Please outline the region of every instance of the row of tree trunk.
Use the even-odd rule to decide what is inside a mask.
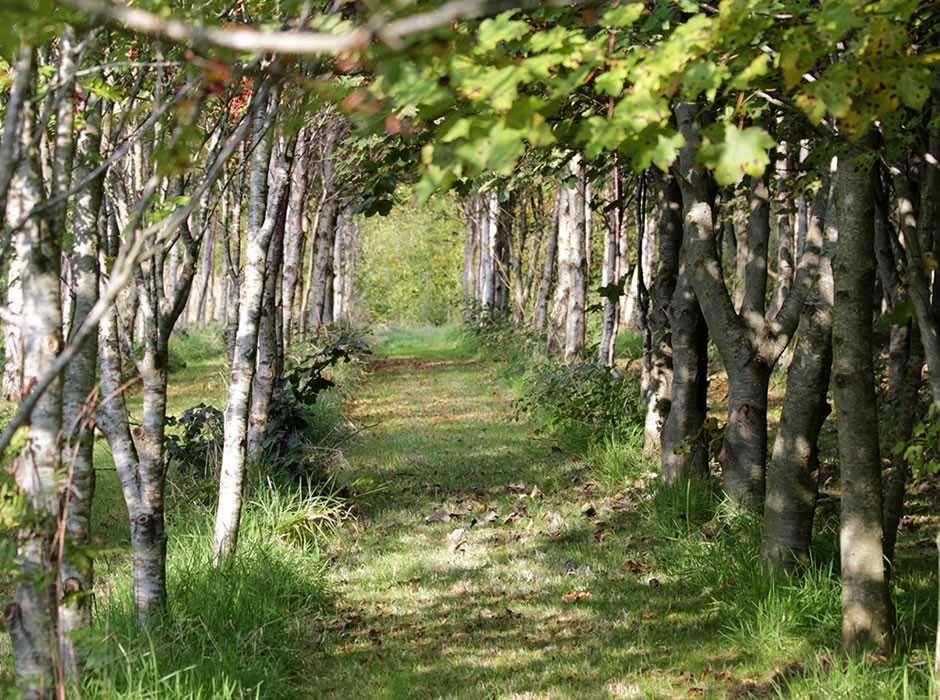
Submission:
[[[869,165],[881,146],[873,136],[860,140],[832,164],[811,162],[807,142],[787,143],[782,135],[771,167],[763,174],[746,175],[740,185],[721,187],[697,159],[701,128],[708,125],[709,111],[696,104],[678,104],[674,120],[686,143],[670,172],[653,171],[625,179],[617,161],[588,164],[574,151],[552,184],[518,186],[510,180],[466,201],[464,294],[481,314],[500,314],[545,332],[549,347],[563,363],[586,361],[586,310],[592,275],[601,298],[597,362],[614,368],[617,331],[629,327],[642,335],[646,455],[660,459],[662,479],[668,483],[708,473],[712,458],[720,462],[723,493],[739,508],[763,511],[762,561],[768,570],[792,575],[810,563],[810,542],[818,492],[819,434],[832,409],[827,400],[830,381],[836,409],[841,475],[844,636],[847,647],[890,644],[893,621],[887,578],[903,507],[908,467],[897,455],[883,484],[880,444],[905,442],[923,411],[916,402],[925,362],[935,405],[940,397],[937,287],[924,261],[940,249],[940,229],[932,212],[938,187],[936,168],[924,168],[925,156],[911,151],[890,168]],[[722,432],[717,435],[708,415],[710,341],[727,376],[727,411]],[[886,389],[881,397],[875,389],[873,318],[881,313],[890,319]],[[771,375],[782,357],[786,358],[786,391],[772,451],[768,444],[768,398]],[[878,402],[897,410],[897,428],[879,439]],[[592,223],[603,221],[604,239],[591,242]],[[902,315],[907,298],[913,303],[914,319]],[[935,129],[928,144],[938,145]]]
[[[24,698],[46,698],[63,694],[67,676],[81,672],[81,652],[72,642],[72,632],[90,625],[93,570],[85,553],[91,542],[90,514],[95,491],[94,426],[107,438],[126,502],[133,559],[134,600],[140,624],[149,625],[166,611],[165,432],[171,335],[190,323],[221,323],[230,362],[214,564],[223,565],[235,551],[247,463],[260,458],[268,407],[289,346],[349,317],[353,310],[358,221],[343,190],[347,173],[337,153],[348,126],[334,111],[320,110],[295,133],[279,127],[292,105],[274,76],[242,81],[221,97],[222,109],[214,108],[192,79],[185,83],[159,62],[138,70],[121,103],[80,88],[75,80],[81,57],[100,48],[94,35],[78,37],[67,27],[55,47],[55,78],[43,97],[37,48],[25,44],[12,71],[13,82],[0,143],[0,205],[16,256],[5,261],[6,296],[4,393],[23,402],[2,441],[29,431],[16,459],[16,481],[27,501],[19,532],[20,572],[13,601],[3,610]],[[123,393],[135,381],[142,383],[140,423],[132,422]],[[209,136],[201,144],[187,143],[188,118]],[[150,92],[153,107],[139,115],[132,107],[143,91]],[[171,110],[186,108],[186,120]]]

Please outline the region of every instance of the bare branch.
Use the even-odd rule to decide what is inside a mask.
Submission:
[[[158,36],[188,45],[224,47],[245,53],[261,53],[312,55],[335,55],[363,48],[374,39],[391,46],[399,46],[405,38],[415,33],[449,25],[455,21],[495,14],[511,9],[542,5],[528,0],[505,0],[498,2],[487,0],[454,0],[436,9],[385,22],[376,18],[367,25],[337,33],[310,31],[284,30],[267,32],[248,27],[222,27],[200,26],[135,8],[93,0],[60,0],[66,5],[136,32]]]

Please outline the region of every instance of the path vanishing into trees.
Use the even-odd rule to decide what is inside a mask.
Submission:
[[[342,481],[356,481],[356,510],[329,545],[332,563],[327,575],[336,600],[311,654],[304,695],[364,697],[512,697],[533,694],[566,697],[692,695],[720,697],[754,687],[748,651],[719,634],[723,623],[707,612],[714,590],[666,566],[669,539],[650,530],[638,484],[615,490],[595,482],[587,466],[553,441],[532,435],[524,424],[513,420],[512,397],[497,369],[452,350],[403,347],[369,359],[366,373],[347,409],[352,421],[365,429],[346,450]]]

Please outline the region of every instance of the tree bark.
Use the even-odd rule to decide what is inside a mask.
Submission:
[[[716,193],[711,175],[694,164],[699,133],[697,107],[683,103],[676,108],[677,121],[687,143],[680,151],[680,176],[684,214],[684,248],[695,293],[728,373],[728,416],[721,458],[724,491],[733,502],[756,508],[763,500],[767,441],[766,421],[768,384],[771,371],[795,331],[803,301],[814,276],[821,240],[809,241],[801,260],[793,286],[776,315],[764,318],[766,286],[766,241],[769,234],[768,205],[764,180],[753,179],[751,189],[751,214],[748,227],[749,251],[745,265],[747,276],[740,311],[736,311],[730,294],[725,285],[717,252],[713,209]],[[739,247],[738,266],[742,263]]]
[[[651,457],[660,453],[660,436],[670,410],[673,379],[673,358],[672,335],[670,320],[672,301],[675,293],[679,268],[679,256],[682,239],[682,202],[680,188],[672,173],[661,174],[658,170],[652,170],[653,176],[657,181],[657,189],[659,200],[657,207],[657,227],[658,257],[656,270],[650,293],[649,344],[644,343],[643,377],[642,381],[645,410],[644,427],[644,454]]]
[[[583,356],[585,339],[588,274],[586,247],[585,211],[586,173],[580,154],[576,154],[571,163],[572,175],[577,176],[577,186],[570,194],[572,227],[569,240],[570,253],[569,260],[567,307],[564,354],[565,362],[570,364]]]
[[[22,696],[28,699],[53,698],[61,682],[58,669],[56,553],[54,547],[60,503],[56,473],[60,465],[60,433],[62,426],[62,381],[60,377],[53,381],[31,410],[28,440],[15,462],[15,480],[34,511],[19,531],[20,575],[12,601],[4,608],[4,619],[13,644],[14,666]],[[23,371],[22,385],[26,391],[49,371],[62,344],[61,333],[62,318],[59,279],[61,249],[60,232],[46,216],[34,216],[24,223],[16,238],[16,253],[21,260]],[[24,108],[21,130],[21,158],[12,177],[7,205],[12,218],[19,220],[34,209],[44,197],[39,160],[34,102]],[[35,53],[27,69],[35,79]]]
[[[606,233],[604,249],[602,283],[605,287],[618,284],[617,273],[617,263],[623,216],[623,210],[620,168],[615,164],[612,174],[611,191],[614,205],[610,212],[610,218]],[[603,318],[602,323],[602,335],[598,350],[598,363],[603,366],[612,367],[614,362],[616,339],[619,329],[620,299],[606,296],[602,299]]]
[[[304,214],[310,194],[311,183],[309,162],[311,157],[308,152],[312,134],[307,128],[298,133],[297,150],[290,179],[284,238],[284,257],[281,294],[282,306],[282,335],[285,348],[290,347],[294,340],[299,292],[302,290],[302,275],[307,236],[307,232],[304,226]]]
[[[62,457],[68,466],[69,491],[65,514],[65,532],[73,546],[84,547],[90,544],[91,511],[95,490],[95,477],[93,453],[94,441],[92,418],[88,402],[95,388],[97,360],[97,343],[86,342],[78,354],[66,368],[64,376],[63,412],[66,441]],[[73,342],[75,333],[85,319],[98,298],[99,279],[98,266],[98,225],[103,193],[103,175],[99,175],[76,195],[73,214],[72,243],[69,258],[72,275],[72,304],[68,342]],[[74,672],[82,661],[71,639],[72,631],[89,627],[91,623],[91,592],[93,588],[93,567],[86,557],[71,557],[67,552],[59,569],[64,588],[81,595],[74,602],[59,605],[59,620],[62,658]],[[86,101],[85,125],[77,141],[75,179],[83,182],[97,165],[92,158],[101,152],[101,113],[99,99],[92,94]]]
[[[833,355],[833,392],[838,415],[838,438],[842,481],[842,519],[840,535],[842,579],[843,643],[849,653],[867,646],[889,648],[892,636],[893,612],[888,592],[884,561],[881,469],[872,354],[872,325],[871,302],[874,285],[874,198],[870,176],[857,164],[871,141],[869,137],[852,146],[848,155],[839,159],[837,201],[839,221],[839,239],[834,260]]]
[[[544,262],[536,299],[535,320],[535,328],[540,329],[545,329],[548,322],[548,303],[552,290],[552,280],[554,276],[558,246],[562,189],[561,182],[556,186],[556,193],[553,205],[551,223],[549,229]]]
[[[814,285],[802,310],[795,350],[787,372],[787,388],[768,472],[760,558],[766,570],[792,575],[809,563],[809,551],[818,487],[818,435],[830,409],[826,401],[832,360],[832,334],[833,281],[830,256],[836,240],[834,201],[829,192],[831,179],[827,175],[814,203],[810,226],[824,229],[824,242]]]
[[[277,325],[280,316],[277,301],[278,275],[283,261],[285,221],[287,210],[286,202],[282,202],[278,211],[278,219],[267,247],[257,344],[255,377],[253,383],[252,398],[248,422],[246,456],[249,463],[259,460],[263,454],[263,440],[265,435],[268,416],[268,409],[273,395],[275,384],[282,372],[283,358],[277,336]]]
[[[267,249],[278,220],[289,173],[292,144],[288,144],[286,153],[272,157],[271,137],[265,133],[273,121],[277,107],[277,99],[272,99],[267,108],[255,115],[254,131],[259,144],[253,157],[249,199],[249,228],[246,242],[244,280],[240,293],[238,334],[235,354],[230,373],[227,405],[224,422],[224,435],[218,507],[214,535],[213,566],[222,566],[235,552],[244,493],[246,457],[246,437],[250,399],[255,370],[258,330],[264,284]],[[269,192],[267,186],[269,167],[274,171],[273,184]]]

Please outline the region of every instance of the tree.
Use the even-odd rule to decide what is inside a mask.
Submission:
[[[840,530],[843,620],[843,643],[849,651],[870,645],[886,649],[892,640],[893,612],[886,579],[882,541],[883,537],[881,467],[871,345],[871,307],[875,270],[873,254],[874,238],[874,196],[870,174],[864,165],[871,146],[871,136],[858,141],[839,162],[836,201],[840,224],[839,239],[834,258],[833,355],[833,393],[839,417],[838,430],[842,486],[842,522]]]

